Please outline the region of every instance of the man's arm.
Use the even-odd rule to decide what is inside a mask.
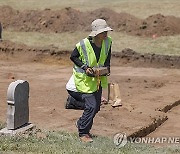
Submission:
[[[82,61],[79,59],[80,55],[77,49],[78,48],[75,48],[72,53],[70,57],[70,58],[74,63],[76,65],[80,67],[82,67],[84,65]]]
[[[72,53],[70,57],[70,58],[74,63],[76,65],[84,70],[88,76],[92,76],[90,77],[94,76],[94,72],[92,68],[89,67],[85,64],[79,59],[80,55],[77,48],[75,48]]]

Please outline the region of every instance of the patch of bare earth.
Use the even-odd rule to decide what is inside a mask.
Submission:
[[[123,107],[113,108],[112,109],[111,104],[102,104],[100,111],[95,118],[92,133],[95,134],[105,136],[112,137],[117,133],[124,132],[130,137],[154,136],[157,137],[164,135],[165,136],[180,136],[180,125],[177,120],[179,116],[179,105],[180,99],[179,95],[180,81],[180,62],[180,57],[149,54],[142,55],[130,49],[126,49],[120,52],[112,54],[112,59],[111,76],[109,77],[109,81],[118,83],[120,87],[120,91],[122,99]],[[74,122],[81,116],[82,111],[74,110],[66,110],[64,106],[67,96],[65,85],[72,73],[72,64],[69,59],[70,52],[66,51],[60,51],[54,47],[44,48],[35,48],[26,46],[22,44],[15,44],[9,41],[4,41],[0,43],[0,72],[1,76],[0,81],[0,121],[5,122],[6,118],[7,105],[6,100],[7,89],[10,83],[18,79],[27,80],[30,85],[30,97],[29,101],[30,107],[30,122],[34,123],[39,128],[53,130],[63,130],[73,132],[78,132]],[[104,91],[104,96],[106,96],[107,91]]]

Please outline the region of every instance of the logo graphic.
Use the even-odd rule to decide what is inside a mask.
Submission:
[[[114,144],[119,147],[122,147],[126,145],[127,143],[127,138],[126,133],[119,133],[115,135],[114,138]]]

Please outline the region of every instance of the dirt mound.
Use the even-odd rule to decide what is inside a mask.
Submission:
[[[41,53],[49,53],[51,55],[56,55],[54,54],[58,55],[62,54],[64,55],[70,52],[68,51],[61,51],[56,47],[52,45],[44,47],[31,47],[24,44],[16,43],[6,40],[1,42],[0,43],[0,53],[13,53],[14,51],[18,52],[19,51],[29,52],[32,51],[36,53],[40,52]]]
[[[117,58],[115,59],[117,60],[113,60],[112,63],[114,65],[126,66],[141,67],[148,67],[163,68],[161,67],[168,68],[180,68],[180,56],[177,56],[161,55],[149,53],[142,54],[134,51],[132,49],[126,48],[128,49],[125,49],[120,52],[114,52],[113,51],[112,56]]]
[[[164,36],[180,34],[180,18],[179,18],[172,16],[165,16],[161,14],[157,14],[155,15],[150,16],[144,20],[142,20],[140,26],[138,24],[139,29],[131,32],[135,34],[136,35],[151,36],[155,35],[156,37],[160,36]]]
[[[52,46],[42,47],[36,48],[27,46],[23,44],[17,44],[10,41],[4,41],[0,42],[0,58],[3,58],[7,56],[11,58],[17,58],[18,60],[29,61],[43,61],[45,57],[47,63],[47,58],[55,58],[54,64],[55,63],[64,64],[64,65],[68,64],[68,65],[72,63],[69,59],[69,57],[71,52],[69,51],[62,51],[60,50],[56,47]],[[147,53],[145,54],[141,54],[136,52],[131,49],[127,48],[128,49],[125,49],[120,52],[113,52],[112,55],[112,65],[120,66],[147,67],[152,67],[159,68],[163,67],[168,68],[180,68],[180,56],[176,56],[160,55]],[[53,60],[48,60],[49,62],[53,62]]]
[[[60,10],[54,10],[48,9],[42,10],[27,10],[20,12],[17,10],[15,10],[8,6],[0,7],[0,20],[2,23],[4,29],[13,29],[17,31],[23,31],[52,32],[58,33],[63,32],[70,31],[70,32],[82,30],[83,31],[90,31],[90,25],[93,20],[97,18],[102,18],[106,19],[110,26],[116,31],[121,31],[131,35],[143,36],[152,37],[152,35],[159,36],[175,35],[180,34],[180,18],[172,16],[164,16],[160,14],[152,15],[145,19],[139,19],[127,13],[117,13],[109,9],[105,8],[98,9],[94,11],[90,12],[81,12],[72,8],[67,8]]]

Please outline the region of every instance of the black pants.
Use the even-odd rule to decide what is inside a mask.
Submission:
[[[86,134],[89,134],[93,124],[93,119],[98,111],[100,110],[101,100],[102,92],[102,88],[100,87],[98,91],[95,92],[90,94],[84,93],[75,93],[77,92],[72,93],[68,91],[69,94],[73,97],[79,101],[85,102],[84,103],[84,111],[82,115],[77,122],[79,134],[79,136],[82,136]]]
[[[68,109],[83,110],[84,110],[85,104],[84,100],[82,98],[82,93],[72,91],[68,90],[67,90],[69,94],[67,100],[67,102],[65,108]]]

